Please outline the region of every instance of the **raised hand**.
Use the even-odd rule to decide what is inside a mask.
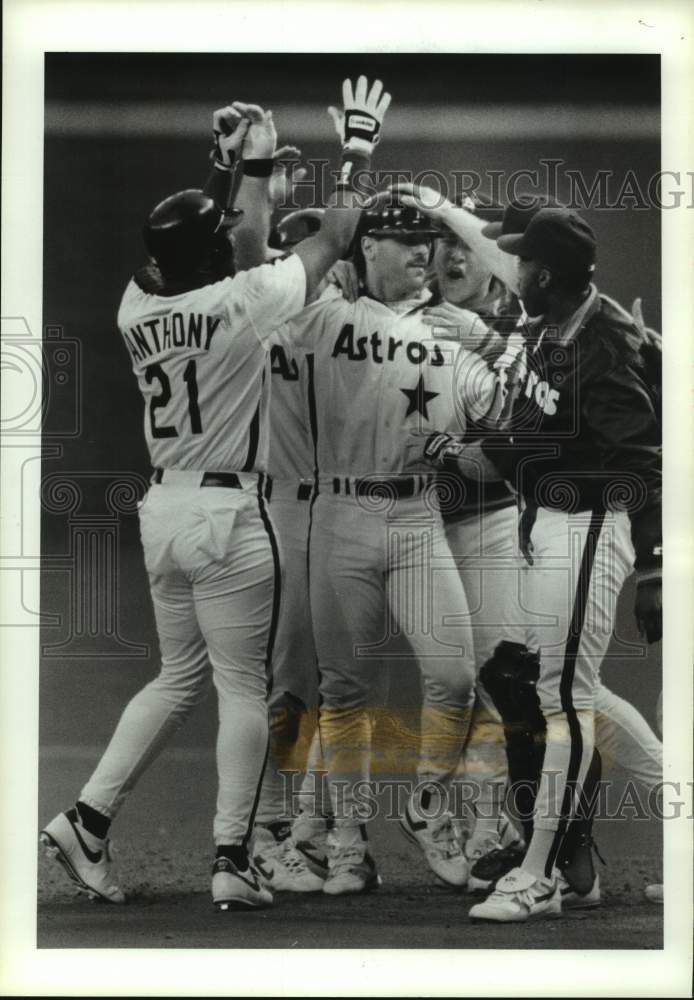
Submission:
[[[391,100],[391,95],[383,90],[383,83],[379,80],[374,81],[370,88],[366,77],[362,75],[358,78],[355,89],[349,79],[343,81],[343,111],[331,105],[328,111],[344,149],[360,151],[370,156],[380,137],[380,129]]]
[[[214,144],[213,155],[217,166],[224,170],[231,170],[236,156],[244,141],[250,122],[235,105],[230,105],[213,111],[213,124]]]

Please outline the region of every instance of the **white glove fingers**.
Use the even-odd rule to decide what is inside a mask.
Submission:
[[[345,79],[342,86],[343,106],[345,109],[354,105],[354,96],[352,88],[352,84],[350,79]]]
[[[367,107],[371,110],[375,109],[383,90],[383,85],[381,80],[375,80],[372,85],[368,95],[367,103]]]
[[[355,101],[360,109],[365,109],[367,104],[368,84],[366,77],[362,75],[358,77],[355,93]]]
[[[382,96],[375,110],[376,117],[382,122],[383,119],[392,99],[390,93],[385,92]]]

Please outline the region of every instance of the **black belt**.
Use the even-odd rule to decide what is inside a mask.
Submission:
[[[433,475],[425,475],[421,476],[407,476],[385,479],[365,478],[352,481],[348,478],[337,477],[333,478],[333,494],[343,493],[349,495],[353,493],[357,496],[381,496],[397,498],[410,498],[418,495],[433,482]]]
[[[202,480],[199,485],[202,487],[215,487],[239,489],[244,489],[239,477],[235,473],[213,472],[208,472],[203,474]],[[163,481],[164,470],[158,468],[153,470],[152,484],[159,484]]]

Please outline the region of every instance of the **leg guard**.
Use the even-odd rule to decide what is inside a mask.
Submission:
[[[569,824],[557,858],[557,864],[572,889],[583,896],[592,889],[595,878],[595,873],[592,854],[593,849],[598,853],[592,838],[593,819],[598,803],[598,794],[602,770],[602,764],[599,752],[595,749],[583,784],[576,815]]]
[[[503,720],[506,740],[512,810],[522,824],[526,841],[530,841],[533,829],[532,818],[539,779],[544,759],[546,723],[541,711],[536,686],[539,675],[539,657],[521,644],[504,641],[497,646],[491,659],[481,668],[480,679],[493,701]]]

